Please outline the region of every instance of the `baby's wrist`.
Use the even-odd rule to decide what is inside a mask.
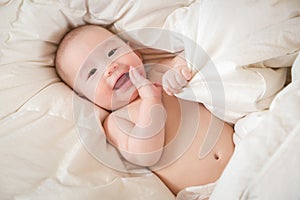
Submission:
[[[156,87],[152,82],[151,84],[147,84],[142,86],[143,87],[138,88],[139,96],[143,99],[154,99],[162,101],[161,100],[161,87]]]
[[[141,95],[143,96],[140,95],[140,96],[142,100],[142,101],[146,101],[153,104],[157,103],[158,104],[162,104],[162,101],[161,96],[156,96],[152,95],[154,96],[148,95],[143,95],[145,96]]]

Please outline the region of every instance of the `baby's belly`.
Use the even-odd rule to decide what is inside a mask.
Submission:
[[[163,156],[160,162],[152,168],[154,171],[175,195],[181,190],[187,187],[192,186],[202,185],[216,181],[220,176],[229,160],[234,150],[234,145],[232,139],[233,131],[232,127],[211,115],[211,113],[200,104],[197,104],[199,117],[195,117],[195,109],[193,109],[194,114],[186,114],[186,117],[180,113],[181,117],[175,116],[178,112],[174,111],[174,105],[171,112],[173,116],[168,119],[166,127],[166,147],[169,148]],[[183,119],[189,116],[190,120],[183,120]],[[180,130],[179,136],[177,130]],[[195,104],[191,107],[195,108]],[[166,108],[168,113],[169,115],[168,108]],[[203,152],[200,154],[200,149]],[[208,136],[205,134],[209,132]],[[181,124],[184,121],[185,124]]]

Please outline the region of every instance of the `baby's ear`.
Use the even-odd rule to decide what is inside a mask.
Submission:
[[[134,52],[142,61],[143,59],[141,52],[138,50],[138,46],[129,42],[130,41],[127,41],[127,45],[130,46],[131,50],[132,48]]]

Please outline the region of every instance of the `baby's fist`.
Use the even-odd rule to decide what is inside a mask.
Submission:
[[[188,83],[192,76],[192,74],[188,67],[186,66],[178,66],[169,70],[163,75],[162,82],[163,88],[168,95],[172,95],[181,92],[182,88],[184,88]]]
[[[154,83],[151,82],[140,74],[137,69],[131,67],[129,73],[130,79],[135,87],[136,87],[139,93],[139,95],[142,99],[151,98],[157,99],[161,99],[161,97],[162,89],[160,84]]]

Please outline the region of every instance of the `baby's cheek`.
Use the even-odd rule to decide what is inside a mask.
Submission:
[[[95,100],[92,102],[103,108],[110,110],[111,108],[112,103],[111,100],[109,93],[105,92],[105,90],[101,87],[97,87],[93,92],[93,99]]]

